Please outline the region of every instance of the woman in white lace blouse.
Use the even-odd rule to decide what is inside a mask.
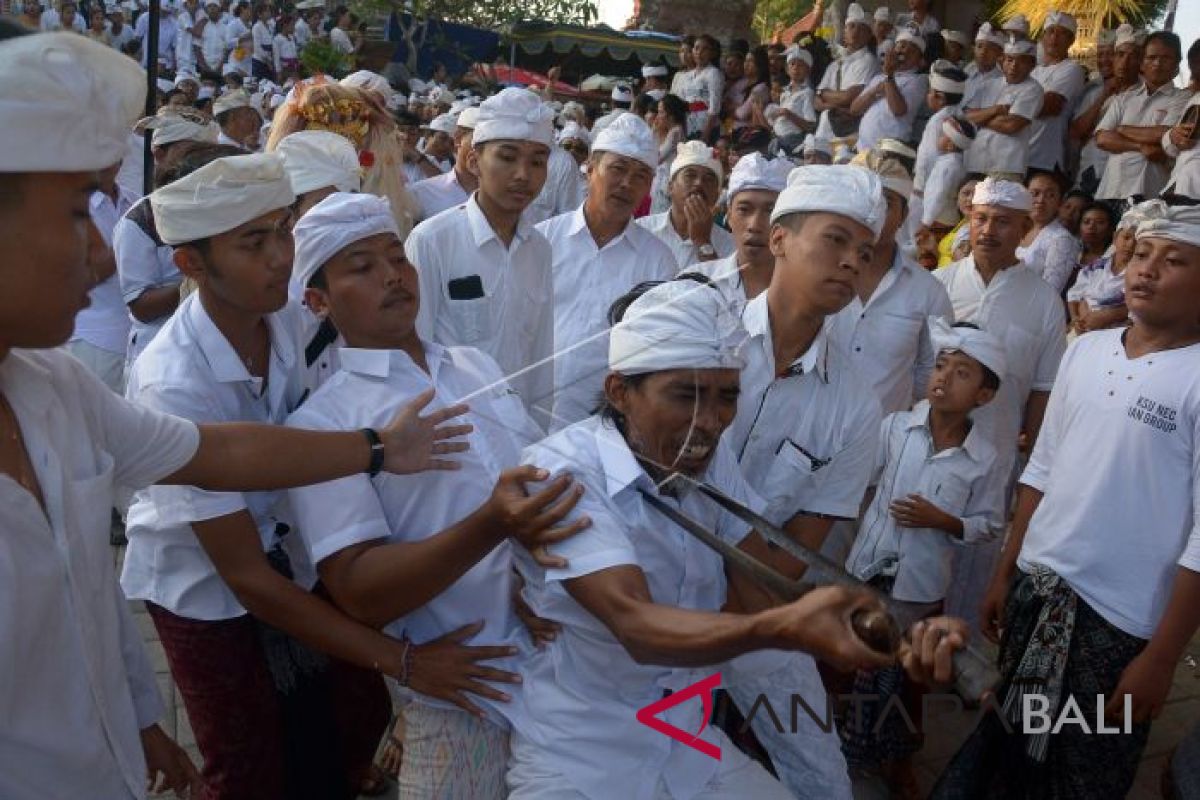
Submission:
[[[1059,220],[1058,214],[1062,199],[1061,183],[1055,176],[1047,173],[1037,173],[1026,182],[1032,199],[1032,208],[1030,212],[1034,225],[1017,250],[1017,256],[1037,272],[1059,293],[1063,292],[1077,265],[1081,248],[1079,240],[1073,236]]]

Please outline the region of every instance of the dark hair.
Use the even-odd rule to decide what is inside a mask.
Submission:
[[[1077,198],[1083,199],[1085,201],[1085,205],[1092,205],[1094,197],[1089,193],[1081,189],[1075,188],[1067,192],[1064,196],[1063,201],[1065,202],[1070,199]]]
[[[0,41],[16,38],[34,33],[35,32],[12,19],[0,17]]]
[[[652,96],[647,93],[642,93],[637,96],[634,102],[634,110],[638,116],[644,117],[649,113],[656,111],[657,107],[657,102]]]
[[[714,37],[706,33],[696,37],[697,44],[702,42],[708,44],[714,52],[712,64],[716,65],[720,63],[722,52],[722,48],[720,42]]]
[[[1066,176],[1058,170],[1043,170],[1031,168],[1028,176],[1025,182],[1026,187],[1030,186],[1033,180],[1039,177],[1043,177],[1050,178],[1058,187],[1061,195],[1065,195],[1069,187],[1069,182]]]
[[[1001,383],[1000,377],[990,368],[980,362],[980,366],[983,372],[983,387],[997,392]],[[970,322],[958,322],[953,324],[952,328],[961,328],[975,330],[982,330],[979,326]]]
[[[694,46],[697,37],[692,34],[685,34],[681,39],[681,43],[690,46],[688,47]]]
[[[183,155],[168,166],[155,173],[155,188],[161,188],[187,176],[204,166],[220,158],[243,155],[244,151],[232,145],[186,142],[191,145]]]
[[[1200,58],[1200,38],[1197,38],[1188,49],[1186,57],[1189,62],[1194,59]]]
[[[750,52],[749,40],[742,38],[736,38],[731,40],[727,49],[730,54],[738,53],[744,56]]]
[[[659,102],[660,107],[664,109],[671,118],[674,121],[685,130],[687,126],[688,106],[681,98],[676,95],[667,93]]]
[[[1118,220],[1111,207],[1103,202],[1091,200],[1089,197],[1089,202],[1083,209],[1080,214],[1080,219],[1090,211],[1097,210],[1104,213],[1109,224],[1110,240],[1114,233]],[[1079,196],[1077,192],[1072,192],[1072,195]],[[1085,198],[1088,195],[1084,194]]]
[[[1159,41],[1170,49],[1179,63],[1183,60],[1182,44],[1178,35],[1171,31],[1160,30],[1152,33],[1146,38],[1142,47],[1144,53],[1152,42]]]
[[[934,74],[952,81],[963,83],[967,81],[968,77],[964,70],[952,66],[934,70]],[[960,93],[941,92],[934,89],[945,97],[948,105],[953,106],[957,106],[962,100],[964,95]]]
[[[756,85],[764,83],[770,85],[770,76],[769,55],[765,46],[759,45],[751,50],[748,55],[754,62],[758,76]]]

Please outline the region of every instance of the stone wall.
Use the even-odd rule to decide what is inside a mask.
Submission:
[[[756,0],[638,0],[635,4],[634,19],[636,28],[645,28],[671,34],[698,33],[709,33],[723,43],[733,38],[751,38],[751,25]]]

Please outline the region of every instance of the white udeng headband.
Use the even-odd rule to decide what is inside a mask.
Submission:
[[[933,73],[930,78],[930,85],[933,90],[939,92],[946,94],[963,94],[966,89],[966,83],[952,80],[943,76]]]

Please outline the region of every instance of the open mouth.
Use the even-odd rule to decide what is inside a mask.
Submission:
[[[706,459],[711,453],[714,446],[710,443],[692,443],[680,449],[680,455],[681,459],[689,461],[700,461]]]

